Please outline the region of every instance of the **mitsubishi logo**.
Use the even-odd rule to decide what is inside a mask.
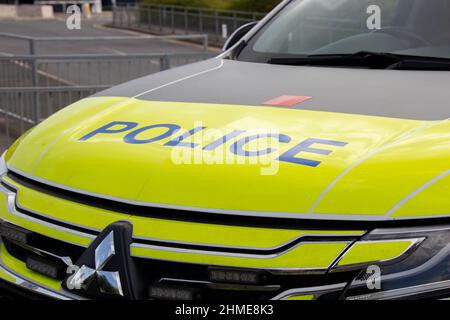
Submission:
[[[117,271],[107,271],[103,270],[108,263],[115,254],[114,230],[112,230],[101,242],[95,249],[95,268],[92,268],[84,264],[71,276],[67,279],[67,287],[70,289],[83,290],[87,291],[95,282],[98,287],[98,289],[102,294],[106,294],[124,296],[121,283],[120,273]]]

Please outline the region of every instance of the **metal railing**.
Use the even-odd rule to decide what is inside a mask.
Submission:
[[[0,88],[19,87],[48,87],[57,86],[61,87],[80,86],[111,86],[154,73],[166,70],[175,67],[207,59],[215,55],[208,53],[187,53],[185,54],[133,54],[123,55],[101,54],[57,55],[32,55],[0,56]]]
[[[225,10],[221,10],[171,5],[147,4],[138,4],[134,6],[126,5],[120,5],[113,8],[113,25],[118,27],[135,29],[162,34],[195,34],[199,33],[209,35],[210,41],[221,44],[238,28],[243,25],[253,21],[258,21],[264,17],[266,13]]]
[[[208,35],[204,34],[180,35],[150,36],[151,35],[135,36],[103,36],[81,37],[32,37],[24,36],[12,33],[0,32],[0,38],[6,38],[24,41],[27,43],[28,54],[33,55],[38,54],[39,45],[43,43],[58,43],[65,42],[76,43],[87,42],[91,43],[103,41],[110,43],[116,41],[133,41],[138,42],[141,44],[148,42],[148,43],[174,40],[187,41],[196,41],[201,43],[204,52],[208,52],[209,42]]]
[[[190,35],[158,37],[147,36],[141,37],[103,37],[37,38],[25,37],[12,34],[0,33],[0,37],[5,37],[25,41],[29,54],[24,55],[0,56],[0,140],[7,139],[7,145],[31,126],[41,121],[60,109],[94,93],[115,85],[134,79],[178,66],[211,58],[213,54],[207,52],[208,46],[208,38],[204,35]],[[60,41],[87,41],[106,40],[110,42],[117,40],[141,40],[142,41],[192,40],[202,41],[203,49],[196,52],[165,54],[154,53],[142,54],[36,54],[39,49],[38,45],[44,42],[58,43]]]
[[[45,55],[4,57],[0,56],[0,127],[6,128],[4,132],[9,138],[13,138],[22,133],[29,125],[38,123],[56,111],[80,99],[117,84],[182,65],[211,58],[212,54],[204,53],[196,54],[176,54],[160,55],[156,54],[123,56],[117,55]],[[16,130],[10,130],[13,126]]]
[[[9,145],[19,136],[36,124],[36,119],[45,119],[63,107],[69,105],[73,102],[89,96],[100,90],[108,88],[108,86],[75,86],[73,87],[22,87],[0,88],[0,131],[3,145]],[[33,102],[37,98],[39,102],[39,108],[35,108]]]

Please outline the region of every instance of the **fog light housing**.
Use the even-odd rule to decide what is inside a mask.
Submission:
[[[33,232],[14,225],[8,223],[2,222],[4,223],[0,223],[0,236],[10,240],[24,244],[25,244],[29,243],[32,237],[33,233]]]
[[[27,268],[31,270],[46,276],[56,279],[60,279],[64,278],[65,271],[62,266],[52,262],[41,258],[32,256],[28,256],[26,260],[26,264]]]
[[[154,285],[149,287],[149,296],[151,299],[166,300],[199,300],[200,298],[199,290],[196,288],[189,288],[177,286],[169,285]]]
[[[218,268],[209,268],[208,272],[208,276],[209,280],[213,282],[226,283],[240,284],[253,285],[258,285],[265,281],[265,275],[262,271],[246,270]]]

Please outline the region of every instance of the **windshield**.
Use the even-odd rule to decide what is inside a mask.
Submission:
[[[401,55],[450,59],[450,0],[294,0],[252,38],[239,54],[238,59],[244,61],[267,62],[275,58],[287,58],[318,55],[353,54],[364,51],[397,54]]]

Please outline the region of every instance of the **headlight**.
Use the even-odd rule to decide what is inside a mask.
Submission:
[[[441,226],[437,227],[428,227],[401,229],[376,229],[363,238],[361,242],[356,242],[336,264],[331,272],[337,272],[341,269],[357,269],[362,270],[355,278],[345,291],[343,298],[353,300],[417,299],[432,298],[437,299],[450,297],[450,226]],[[384,242],[385,249],[380,250],[371,250],[369,243],[373,245],[378,244],[378,249],[382,248]],[[366,249],[354,247],[361,243],[366,244]],[[378,257],[370,258],[374,253]],[[388,258],[383,261],[383,255]]]

